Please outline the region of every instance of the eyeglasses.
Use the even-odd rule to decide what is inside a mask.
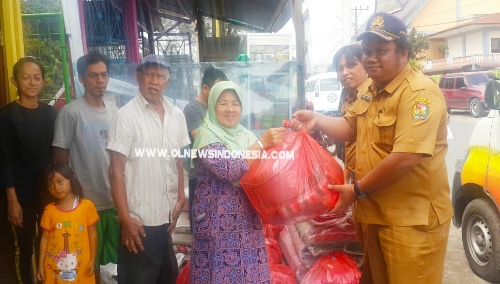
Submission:
[[[150,80],[156,79],[161,82],[164,82],[168,80],[168,76],[165,76],[161,74],[157,73],[143,73],[146,77],[147,78]]]

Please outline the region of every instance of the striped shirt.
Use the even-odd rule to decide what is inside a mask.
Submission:
[[[178,193],[178,173],[176,164],[179,159],[170,157],[171,150],[177,150],[187,146],[190,142],[184,115],[181,110],[176,107],[162,96],[161,103],[165,110],[163,127],[159,115],[140,93],[118,111],[110,126],[107,149],[123,154],[128,158],[124,175],[126,193],[130,216],[136,219],[146,226],[157,226],[171,222],[170,215],[177,201]],[[164,149],[169,154],[159,157],[158,152],[148,155],[144,151],[155,151]]]

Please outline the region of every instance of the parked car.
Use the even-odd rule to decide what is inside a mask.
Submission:
[[[486,113],[486,109],[484,98],[484,93],[486,85],[490,80],[495,78],[495,76],[489,72],[463,72],[459,73],[447,74],[441,77],[439,82],[439,86],[446,100],[448,112],[452,109],[470,110],[471,115],[474,117],[483,117]]]
[[[338,79],[336,72],[326,72],[309,77],[306,81],[305,90],[306,88],[306,99],[312,102],[314,106],[314,111],[333,111],[338,112],[339,105],[342,88]]]
[[[491,80],[486,88],[485,94],[487,106],[492,109],[487,117],[478,122],[471,136],[466,152],[456,163],[452,189],[452,201],[454,213],[453,224],[458,228],[462,227],[462,241],[465,253],[471,268],[478,276],[490,282],[500,283],[500,154],[500,80]]]

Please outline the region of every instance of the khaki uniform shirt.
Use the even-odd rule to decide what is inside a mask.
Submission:
[[[357,100],[344,117],[352,127],[357,128],[356,149],[356,177],[359,181],[392,152],[411,153],[422,153],[422,158],[417,166],[393,184],[370,193],[367,198],[356,201],[355,219],[359,222],[395,226],[428,225],[429,211],[431,207],[437,215],[441,225],[452,217],[452,211],[445,159],[447,144],[446,104],[439,87],[418,70],[408,66],[382,90],[379,90],[370,78],[360,86]]]
[[[345,168],[350,171],[354,173],[355,169],[355,165],[356,161],[355,156],[356,142],[354,141],[346,141],[345,144]],[[356,100],[356,92],[351,92],[346,95],[346,99],[343,105],[342,106],[341,114],[344,115],[347,111],[347,109],[351,107],[354,103]]]

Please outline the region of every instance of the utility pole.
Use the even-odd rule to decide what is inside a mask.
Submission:
[[[358,18],[361,11],[368,11],[369,9],[369,7],[363,8],[361,6],[357,6],[353,9],[352,9],[354,12],[354,38],[357,38],[359,34],[358,31]]]
[[[288,0],[291,9],[292,19],[296,36],[296,57],[298,62],[300,63],[297,69],[297,95],[298,97],[296,105],[297,109],[306,109],[305,88],[305,73],[306,69],[304,65],[306,64],[305,57],[305,43],[304,22],[302,10],[302,0]]]

